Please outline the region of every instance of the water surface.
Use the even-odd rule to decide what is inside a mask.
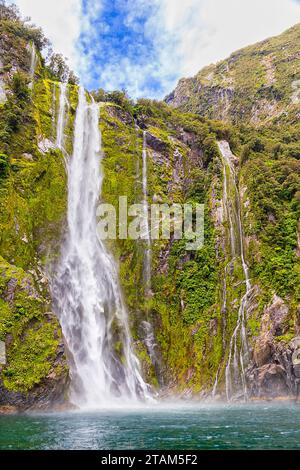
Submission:
[[[95,412],[79,412],[23,415],[24,416],[0,416],[0,449],[153,449],[157,450],[164,449],[300,449],[300,405],[259,405],[211,405],[163,407],[159,406],[150,409],[106,410]]]

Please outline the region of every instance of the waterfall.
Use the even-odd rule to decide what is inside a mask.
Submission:
[[[155,341],[155,337],[152,325],[147,321],[142,321],[141,325],[145,333],[144,342],[147,348],[148,353],[150,358],[153,365],[156,365],[158,362],[157,354],[156,353],[156,349],[157,345]]]
[[[214,383],[213,388],[211,394],[211,398],[214,399],[216,395],[218,385],[218,381],[219,377],[220,365],[219,367],[216,374]]]
[[[145,288],[145,297],[148,297],[152,295],[151,286],[151,257],[152,253],[151,244],[151,238],[149,222],[148,186],[148,176],[147,153],[146,131],[143,131],[143,142],[142,159],[143,163],[142,168],[142,183],[143,205],[143,217],[144,221],[143,226],[143,238],[145,241],[144,259],[143,272],[143,277]],[[146,316],[147,320],[142,321],[141,325],[144,332],[144,343],[147,349],[151,362],[154,367],[159,382],[163,384],[163,381],[160,372],[160,361],[156,351],[157,347],[153,325],[150,319],[149,309],[146,306]]]
[[[97,236],[95,215],[103,178],[100,162],[101,137],[99,127],[99,106],[94,103],[88,104],[84,89],[80,87],[78,104],[75,121],[73,155],[68,161],[68,232],[62,251],[61,259],[53,285],[54,305],[59,316],[70,362],[71,385],[70,390],[70,401],[80,407],[96,408],[110,406],[124,405],[126,401],[133,402],[137,400],[150,398],[149,389],[141,377],[138,360],[133,352],[126,308],[121,295],[115,263],[102,242]]]
[[[143,238],[146,242],[146,246],[144,254],[144,271],[143,269],[144,276],[145,288],[146,294],[149,294],[151,289],[151,241],[149,225],[149,216],[148,193],[148,180],[147,157],[146,131],[143,131],[143,149],[142,153],[143,167],[142,181],[143,199],[144,224],[143,231]]]
[[[55,141],[56,139],[57,130],[56,115],[57,110],[56,95],[56,82],[52,83],[52,102],[51,106],[52,122],[52,140]]]
[[[66,115],[66,107],[68,110],[69,106],[69,103],[67,97],[67,84],[65,83],[61,83],[60,81],[59,86],[60,90],[59,109],[58,117],[57,121],[56,142],[57,147],[62,150],[64,150],[64,139],[65,135],[64,135]]]
[[[232,259],[234,259],[237,254],[237,249],[236,244],[235,233],[234,229],[237,224],[237,214],[235,208],[235,200],[233,205],[231,199],[229,192],[230,184],[234,178],[233,168],[232,163],[228,154],[228,149],[224,142],[219,143],[219,147],[223,156],[223,159],[225,159],[225,155],[227,155],[226,159],[223,163],[223,199],[224,213],[229,225],[230,240]],[[227,173],[229,169],[229,176]],[[235,198],[235,193],[233,197]],[[235,182],[232,183],[235,185]]]
[[[252,289],[249,277],[249,272],[244,255],[244,238],[241,214],[240,198],[237,183],[237,178],[233,162],[234,157],[227,141],[220,141],[219,146],[223,161],[224,175],[224,183],[223,202],[225,207],[225,211],[229,226],[231,246],[232,260],[240,255],[246,289],[245,293],[241,299],[238,314],[236,325],[230,340],[228,359],[225,372],[226,390],[227,400],[230,400],[236,390],[243,395],[244,399],[247,399],[247,387],[245,375],[245,366],[248,360],[249,353],[248,348],[246,328],[246,317]],[[226,300],[222,307],[226,309]],[[233,194],[229,191],[233,189]]]
[[[29,74],[30,72],[31,81],[28,88],[33,89],[34,79],[35,71],[37,63],[37,55],[35,46],[33,42],[31,42],[29,46],[29,50],[31,55],[30,70]]]

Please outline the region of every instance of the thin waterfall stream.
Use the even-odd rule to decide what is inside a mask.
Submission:
[[[143,239],[145,242],[144,256],[143,275],[145,290],[145,298],[151,296],[151,235],[149,221],[148,185],[148,160],[146,135],[146,131],[143,131],[142,168],[142,184],[143,206]],[[147,320],[140,322],[144,332],[144,340],[151,362],[156,369],[159,370],[159,361],[156,350],[157,346],[153,326],[149,317],[149,313],[147,308]]]
[[[64,83],[60,82],[59,85],[60,92],[59,109],[57,124],[56,141],[56,145],[60,150],[64,150],[64,145],[65,135],[64,133],[66,121],[66,111],[69,107],[69,104],[67,94],[67,83]]]
[[[85,90],[80,87],[78,104],[75,121],[73,155],[68,160],[67,170],[68,178],[68,229],[55,279],[53,283],[53,295],[55,308],[58,313],[67,347],[70,365],[71,380],[70,399],[72,403],[81,408],[97,408],[122,405],[151,398],[149,387],[144,381],[141,375],[138,361],[133,351],[127,312],[122,296],[116,267],[113,259],[97,235],[96,208],[100,197],[103,176],[100,161],[101,138],[99,126],[99,106],[93,102],[89,105]],[[65,99],[60,99],[60,107],[65,107]],[[62,123],[59,118],[58,127]]]
[[[34,42],[31,42],[29,45],[29,50],[31,55],[30,70],[30,74],[31,80],[29,86],[30,89],[33,89],[34,81],[35,70],[37,65],[37,55],[36,48]]]
[[[151,288],[151,238],[149,224],[149,215],[148,192],[148,178],[147,155],[146,131],[143,131],[143,147],[142,154],[143,166],[142,179],[143,201],[144,222],[143,233],[143,239],[145,240],[146,246],[144,253],[144,273],[145,291],[146,295],[149,295]]]
[[[223,161],[224,177],[223,202],[225,211],[225,215],[229,225],[232,263],[236,257],[240,257],[242,266],[246,290],[240,301],[236,325],[230,340],[229,349],[229,354],[225,372],[226,390],[226,394],[227,400],[231,400],[235,395],[241,394],[246,401],[247,397],[247,387],[245,373],[245,367],[248,361],[249,353],[247,340],[246,321],[247,311],[252,289],[249,277],[249,271],[245,260],[244,249],[244,237],[241,216],[240,198],[237,183],[237,177],[233,162],[234,158],[227,141],[220,141],[219,146]],[[225,302],[222,307],[226,309],[226,299]],[[226,278],[224,284],[226,290]]]

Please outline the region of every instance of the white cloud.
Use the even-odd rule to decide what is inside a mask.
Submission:
[[[177,10],[173,0],[163,0],[162,3],[166,9],[173,11],[171,19],[167,18],[166,24],[168,29],[178,35],[179,54],[182,59],[182,71],[184,76],[196,73],[200,67],[224,58],[237,49],[266,38],[280,33],[294,24],[300,21],[300,5],[291,0],[253,0],[249,1],[243,0],[189,0],[188,12]]]
[[[77,46],[77,42],[80,34],[82,13],[80,0],[54,0],[50,1],[40,0],[14,0],[10,3],[15,3],[20,9],[22,16],[30,16],[36,25],[42,27],[45,34],[51,41],[55,52],[62,53],[65,57],[69,59],[69,64],[75,71],[79,72],[79,56]]]
[[[111,51],[105,49],[102,43],[101,32],[110,25],[94,26],[93,21],[101,16],[102,0],[86,1],[87,10],[83,13],[82,0],[55,0],[51,2],[40,0],[15,0],[24,15],[30,15],[35,23],[41,26],[52,42],[56,51],[61,52],[70,59],[70,64],[81,77],[83,83],[95,85],[95,76],[98,85],[108,89],[121,88],[126,82],[126,87],[132,96],[149,96],[161,98],[173,88],[180,77],[193,75],[204,66],[224,58],[237,49],[280,33],[300,20],[300,3],[296,0],[182,0],[144,0],[118,1],[129,10],[124,22],[134,29],[140,28],[139,15],[146,10],[148,15],[144,31],[145,37],[151,40],[154,48],[154,53],[148,63],[137,55],[135,60],[126,56],[119,58]],[[162,89],[158,92],[151,91],[145,81],[146,76],[159,81]],[[83,55],[83,49],[77,41],[83,32],[89,44],[88,52]]]
[[[128,22],[133,25],[141,11],[152,5],[153,9],[146,22],[144,34],[153,41],[156,54],[156,62],[148,65],[143,69],[144,74],[160,80],[161,84],[161,90],[156,96],[160,98],[172,90],[179,78],[194,75],[204,66],[225,58],[238,49],[282,32],[296,23],[300,21],[300,4],[293,0],[186,0],[179,2],[175,0],[132,0]],[[113,85],[118,88],[125,78],[127,89],[132,96],[140,96],[146,93],[149,97],[153,97],[150,90],[144,89],[141,85],[142,79],[137,58],[136,62],[130,61],[113,64],[103,63],[101,79],[104,86],[111,89]]]
[[[158,39],[157,47],[160,47],[159,38],[162,38],[157,26],[169,36],[169,47],[164,36],[163,41],[165,46],[161,51],[162,56],[167,59],[167,65],[174,69],[179,69],[180,76],[189,76],[194,74],[202,67],[226,57],[232,52],[240,48],[280,33],[300,21],[300,5],[292,0],[186,0],[182,2],[176,2],[172,0],[158,0],[159,9],[155,18],[151,21],[151,25],[154,29]],[[176,46],[175,51],[171,51]]]

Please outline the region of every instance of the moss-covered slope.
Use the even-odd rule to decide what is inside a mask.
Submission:
[[[1,38],[1,83],[6,97],[0,105],[0,249],[1,256],[0,269],[0,340],[5,343],[6,357],[0,367],[0,404],[10,404],[22,407],[35,406],[47,406],[62,397],[63,389],[68,379],[67,369],[60,327],[56,318],[51,311],[48,269],[59,253],[62,223],[66,209],[66,179],[62,154],[51,143],[56,112],[52,105],[58,85],[48,79],[39,50],[41,37],[38,31],[25,26],[19,20],[7,18],[3,15],[0,22]],[[37,52],[34,76],[30,76],[31,52],[34,43]]]
[[[215,65],[210,65],[201,70],[195,77],[180,80],[176,88],[166,99],[167,103],[186,111],[195,112],[213,119],[219,119],[238,124],[242,121],[256,126],[274,119],[285,118],[287,114],[294,116],[299,112],[300,94],[300,58],[299,54],[300,40],[300,25],[296,25],[280,35],[263,41],[235,52],[227,59],[219,62]]]

